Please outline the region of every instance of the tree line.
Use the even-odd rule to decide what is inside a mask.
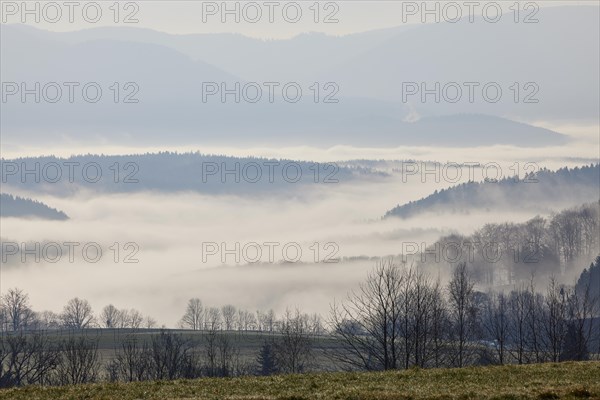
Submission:
[[[551,276],[543,287],[537,287],[535,278],[503,291],[480,291],[473,273],[465,262],[454,266],[450,279],[443,283],[415,265],[396,263],[391,259],[379,261],[364,281],[343,300],[334,302],[325,321],[318,315],[289,310],[279,316],[272,311],[252,313],[234,306],[205,307],[199,298],[189,299],[179,323],[181,330],[153,329],[141,336],[142,330],[157,324],[138,312],[109,305],[96,317],[87,301],[77,298],[70,300],[55,318],[58,325],[48,324],[42,315],[31,310],[27,294],[18,289],[10,289],[2,298],[3,333],[0,339],[0,386],[79,384],[100,381],[134,381],[288,373],[335,369],[378,370],[500,364],[519,364],[589,359],[600,356],[600,307],[598,295],[600,260],[599,255],[574,286],[563,285]],[[125,337],[109,355],[100,353],[100,337],[93,334],[95,327],[123,329]],[[59,328],[68,328],[66,336],[55,334]]]
[[[64,337],[53,334],[51,330],[21,330],[3,333],[0,342],[0,388],[30,385],[61,385],[91,383],[100,381],[123,382],[158,380],[190,379],[201,377],[228,377],[246,375],[269,375],[277,373],[304,373],[312,363],[314,331],[310,326],[309,316],[298,311],[288,311],[277,320],[277,334],[264,339],[259,349],[249,354],[241,354],[244,343],[243,335],[224,332],[212,326],[200,334],[188,335],[184,332],[163,329],[151,331],[149,335],[136,335],[136,330],[130,330],[111,356],[104,360],[99,346],[101,338],[88,333],[92,329],[86,328],[71,331]]]
[[[195,330],[212,330],[241,331],[245,332],[249,331],[268,332],[280,332],[283,328],[286,319],[279,319],[272,308],[265,312],[258,310],[254,313],[244,309],[237,309],[234,305],[228,304],[221,307],[204,307],[200,298],[193,298],[188,301],[185,312],[178,325],[181,328]],[[327,333],[321,315],[314,313],[312,314],[300,314],[298,318],[305,331],[314,335],[321,335]]]
[[[357,290],[351,292],[345,301],[332,305],[331,324],[334,333],[345,346],[331,354],[337,361],[352,368],[371,370],[381,370],[420,367],[460,367],[471,365],[553,362],[568,360],[588,360],[591,353],[600,354],[600,339],[599,298],[592,293],[593,281],[574,287],[558,284],[555,278],[549,278],[546,287],[538,289],[533,278],[526,284],[520,284],[507,291],[478,291],[473,276],[466,263],[459,263],[454,269],[448,283],[444,285],[421,270],[410,266],[395,264],[391,259],[379,263]],[[595,268],[600,267],[600,256],[594,261]]]
[[[600,252],[600,203],[590,203],[555,213],[548,218],[537,216],[523,223],[492,223],[486,224],[471,235],[454,234],[444,237],[426,249],[422,254],[417,254],[416,262],[423,268],[433,271],[440,267],[440,253],[446,260],[454,263],[466,262],[477,282],[487,286],[512,285],[528,281],[533,273],[539,278],[547,279],[553,275],[559,275],[579,269],[582,263],[587,262]]]
[[[50,311],[35,312],[31,307],[28,294],[18,288],[11,288],[0,298],[0,331],[8,332],[42,330],[101,328],[129,328],[134,329],[145,328],[149,329],[157,326],[156,320],[149,316],[145,316],[139,311],[135,309],[119,309],[111,304],[105,306],[99,316],[95,315],[91,306],[87,300],[76,297],[69,300],[64,307],[61,313]]]

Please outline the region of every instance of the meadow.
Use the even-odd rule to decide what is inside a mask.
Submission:
[[[90,400],[181,399],[214,400],[218,399],[287,400],[321,399],[360,400],[415,400],[434,399],[438,400],[471,399],[517,400],[534,399],[539,400],[562,399],[600,399],[600,362],[586,362],[545,363],[536,365],[475,367],[456,369],[416,369],[381,372],[350,372],[316,373],[296,375],[278,375],[267,377],[207,378],[188,380],[124,383],[108,383],[59,387],[27,387],[0,391],[0,399],[33,400],[72,400],[86,399]]]

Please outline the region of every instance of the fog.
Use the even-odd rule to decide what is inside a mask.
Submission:
[[[281,147],[254,146],[238,147],[230,145],[213,146],[186,144],[188,145],[166,145],[146,146],[138,142],[133,142],[129,145],[109,143],[105,140],[87,141],[66,140],[55,145],[47,144],[37,146],[33,143],[10,144],[5,141],[0,145],[0,149],[4,158],[28,157],[50,155],[65,157],[75,154],[96,154],[100,153],[109,155],[167,151],[200,151],[207,154],[224,154],[241,157],[253,156],[271,158],[285,158],[321,162],[342,161],[359,159],[414,160],[464,163],[469,162],[499,162],[506,165],[516,161],[527,162],[535,162],[552,169],[589,163],[598,160],[598,146],[600,146],[600,127],[596,122],[566,121],[561,122],[539,121],[530,121],[533,126],[549,129],[569,136],[568,144],[557,146],[544,146],[536,148],[505,145],[466,147],[419,146],[381,147],[361,147],[342,145],[327,147],[313,145]]]
[[[382,257],[401,254],[404,243],[433,244],[440,236],[455,233],[471,234],[485,223],[511,221],[522,222],[534,216],[531,212],[474,212],[467,214],[423,215],[413,219],[380,219],[394,205],[418,199],[451,184],[446,182],[424,181],[417,175],[403,179],[398,175],[386,180],[345,184],[316,185],[300,189],[292,185],[285,194],[246,196],[208,196],[195,193],[142,193],[110,195],[83,191],[72,197],[34,196],[39,200],[65,211],[71,218],[67,221],[47,221],[6,218],[2,219],[2,236],[4,240],[18,242],[80,242],[82,246],[76,248],[74,262],[69,262],[66,252],[57,263],[35,262],[31,256],[24,265],[15,255],[2,269],[2,289],[18,286],[28,292],[34,309],[60,311],[68,299],[77,296],[89,299],[97,313],[110,302],[120,307],[135,308],[173,328],[183,312],[187,299],[199,296],[205,304],[219,306],[230,303],[250,310],[274,308],[277,312],[297,306],[308,312],[327,313],[330,303],[342,297],[364,279],[375,260],[343,261],[343,257]],[[263,254],[262,263],[247,263],[242,255],[237,266],[234,255],[225,255],[225,264],[221,258],[223,241],[230,250],[239,242],[241,248],[250,243],[258,243]],[[97,243],[103,248],[102,258],[94,263],[83,258],[80,248],[87,242]],[[287,243],[297,243],[302,253],[299,262],[283,263],[282,246]],[[215,255],[207,252],[203,261],[203,243],[214,243],[219,248]],[[274,242],[274,258],[270,260],[265,242]],[[124,248],[129,241],[139,245],[139,252],[132,254],[135,248]],[[132,255],[139,263],[123,262],[126,255]],[[114,250],[108,248],[118,243],[119,250],[117,263]],[[296,259],[293,249],[288,253],[289,259]],[[448,269],[448,263],[442,263],[440,270]],[[255,247],[246,256],[253,258]],[[316,242],[320,253],[313,247]]]

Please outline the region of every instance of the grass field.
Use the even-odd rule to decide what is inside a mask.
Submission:
[[[484,367],[457,369],[414,369],[405,371],[370,373],[326,373],[267,377],[221,378],[117,384],[99,384],[63,387],[32,387],[0,391],[0,399],[47,400],[154,399],[250,399],[254,400],[271,399],[299,400],[304,399],[392,400],[451,399],[485,399],[508,400],[531,399],[545,400],[556,399],[600,399],[600,362],[569,363],[516,366]]]
[[[66,330],[48,331],[50,340],[56,342],[66,339],[72,336],[77,337],[84,336],[88,338],[98,340],[98,351],[100,362],[103,366],[115,357],[116,353],[122,349],[122,345],[125,340],[136,339],[142,342],[149,340],[150,336],[158,334],[160,329],[87,329],[83,330],[73,331]],[[246,332],[228,331],[219,331],[220,335],[226,336],[239,352],[240,360],[255,364],[257,355],[264,342],[280,336],[276,333],[250,331]],[[320,370],[330,371],[336,369],[331,360],[325,356],[324,351],[340,348],[340,342],[326,335],[312,336],[313,351],[311,363]],[[205,343],[207,331],[176,330],[168,331],[180,335],[195,345],[201,345]]]

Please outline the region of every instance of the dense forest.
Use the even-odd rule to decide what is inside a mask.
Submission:
[[[50,207],[39,201],[3,193],[0,196],[0,217],[38,218],[52,220],[65,220],[69,217],[63,212]]]
[[[407,218],[427,213],[443,213],[452,212],[465,214],[477,211],[493,210],[497,212],[502,210],[543,212],[551,201],[564,207],[598,200],[598,183],[600,179],[600,164],[596,164],[582,167],[564,168],[554,171],[544,169],[528,174],[520,179],[509,177],[496,181],[491,179],[480,182],[468,182],[437,191],[422,199],[397,206],[386,213],[384,218],[395,217]]]
[[[106,192],[113,193],[148,191],[192,191],[208,194],[248,194],[275,191],[283,193],[297,186],[317,184],[345,183],[367,177],[377,177],[385,174],[363,167],[339,166],[335,163],[320,163],[282,159],[271,159],[255,157],[238,157],[193,153],[160,152],[138,155],[80,155],[64,158],[51,156],[1,160],[3,175],[8,186],[61,196],[68,196],[83,188],[100,193]],[[25,170],[38,172],[22,176]]]

